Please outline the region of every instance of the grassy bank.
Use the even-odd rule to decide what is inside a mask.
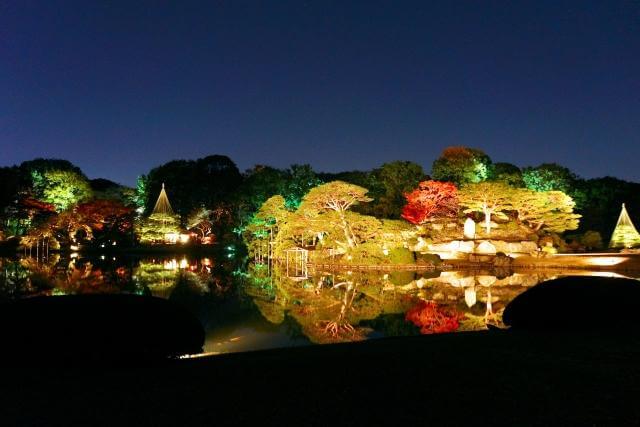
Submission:
[[[640,420],[640,408],[635,401],[640,391],[640,339],[635,334],[611,333],[518,333],[494,331],[489,332],[377,340],[360,343],[284,349],[176,361],[154,366],[57,368],[44,375],[30,367],[22,371],[16,370],[0,383],[4,408],[0,416],[3,425],[32,424],[61,425],[225,425],[256,422],[260,425],[392,425],[459,425],[463,424],[524,425],[636,425]]]

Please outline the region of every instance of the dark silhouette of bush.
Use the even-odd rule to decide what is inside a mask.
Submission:
[[[136,362],[160,359],[187,353],[201,352],[204,341],[204,330],[199,321],[190,313],[178,305],[159,298],[134,295],[68,295],[66,296],[38,297],[16,300],[0,304],[0,339],[3,345],[0,360],[20,361],[45,365],[49,363],[80,364],[99,362],[120,361]]]
[[[637,328],[640,324],[640,317],[637,313],[640,296],[640,284],[637,280],[618,278],[572,276],[544,282],[519,295],[506,306],[503,317],[504,323],[514,329],[541,330],[612,330]]]

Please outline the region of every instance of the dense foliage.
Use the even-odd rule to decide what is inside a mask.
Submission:
[[[402,212],[402,217],[413,224],[422,224],[428,221],[455,217],[458,213],[459,207],[457,189],[454,183],[434,181],[424,181],[419,184],[417,188],[410,192],[405,194],[407,202]]]
[[[633,219],[640,215],[640,184],[609,177],[584,180],[565,167],[550,163],[523,168],[507,163],[494,162],[486,153],[470,147],[448,147],[433,163],[430,180],[420,164],[407,161],[388,162],[373,170],[318,174],[308,165],[293,165],[285,170],[259,164],[242,174],[233,161],[226,156],[214,155],[194,160],[174,160],[154,168],[140,176],[133,189],[104,179],[89,180],[78,167],[63,159],[35,159],[16,166],[0,168],[0,239],[5,241],[22,237],[58,239],[63,246],[76,237],[94,245],[108,239],[130,245],[141,240],[141,231],[153,232],[159,240],[164,232],[190,232],[200,241],[226,240],[241,237],[250,244],[253,239],[267,237],[284,245],[317,245],[351,252],[351,257],[391,251],[412,233],[410,224],[422,226],[440,222],[449,223],[451,232],[457,232],[466,216],[483,223],[485,234],[521,229],[521,236],[559,234],[573,230],[573,234],[566,236],[575,248],[596,248],[607,244],[623,201]],[[171,218],[149,218],[163,182],[175,213]],[[106,219],[98,221],[86,219],[102,210]],[[435,238],[439,228],[434,227],[432,235],[423,238]],[[127,212],[120,217],[112,212]]]

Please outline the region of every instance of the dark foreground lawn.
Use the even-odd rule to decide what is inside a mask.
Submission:
[[[238,425],[246,423],[257,425],[553,425],[638,425],[640,421],[640,337],[636,334],[502,332],[502,331],[380,340],[356,344],[317,346],[220,356],[141,366],[118,367],[101,364],[82,366],[83,354],[77,354],[77,367],[27,367],[5,366],[0,383],[2,407],[0,425],[110,425]]]

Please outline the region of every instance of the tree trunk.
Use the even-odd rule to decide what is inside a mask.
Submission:
[[[487,236],[489,236],[491,231],[491,210],[487,208],[484,209],[485,219],[485,225]]]
[[[340,212],[340,216],[342,224],[343,231],[348,245],[351,248],[356,247],[355,242],[350,229],[348,222],[347,222],[343,212]]]

